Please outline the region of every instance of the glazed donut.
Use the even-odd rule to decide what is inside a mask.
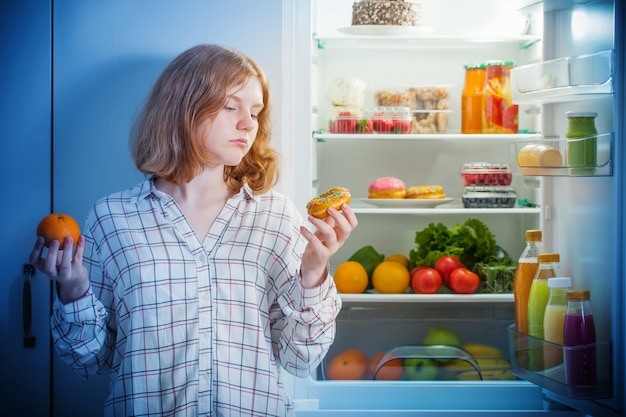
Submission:
[[[327,190],[318,196],[315,197],[308,202],[306,206],[308,214],[318,218],[323,218],[328,217],[327,210],[332,207],[339,210],[343,204],[349,204],[351,200],[351,195],[349,189],[342,187],[334,187]]]
[[[428,185],[426,186],[412,186],[408,188],[406,194],[406,198],[413,199],[436,199],[445,198],[445,193],[442,187],[438,185]]]
[[[375,180],[371,183],[368,189],[368,198],[405,198],[406,192],[405,183],[400,179],[393,177],[383,177]]]

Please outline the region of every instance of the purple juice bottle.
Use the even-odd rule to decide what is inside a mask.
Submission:
[[[596,341],[595,325],[590,306],[590,294],[588,290],[569,290],[567,294],[567,308],[564,321],[565,380],[568,387],[568,393],[573,397],[585,397],[588,393],[593,392],[597,382]]]

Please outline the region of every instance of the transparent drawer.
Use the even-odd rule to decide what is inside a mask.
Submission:
[[[612,175],[612,160],[614,133],[603,133],[592,137],[572,139],[561,137],[547,137],[531,140],[516,140],[511,143],[512,159],[516,162],[513,166],[513,172],[518,171],[521,175],[532,176],[608,176]],[[570,161],[569,153],[575,149],[585,149],[588,145],[588,139],[595,139],[595,164],[583,165],[573,165]]]
[[[337,319],[337,328],[335,341],[314,376],[319,382],[343,380],[357,381],[391,380],[406,383],[416,381],[510,381],[520,380],[513,373],[509,359],[507,328],[512,322],[514,304],[510,302],[492,303],[479,303],[474,307],[452,308],[448,305],[436,303],[377,303],[373,304],[346,301]]]
[[[520,66],[511,70],[512,95],[514,103],[520,104],[530,102],[555,102],[588,99],[590,94],[609,94],[613,93],[614,54],[612,50],[606,50],[595,53],[571,57],[567,57],[550,60],[539,63]]]
[[[611,353],[611,342],[603,341],[588,345],[580,346],[562,346],[518,332],[513,323],[508,329],[511,364],[513,373],[521,378],[559,394],[579,399],[609,398],[612,394]],[[568,372],[580,371],[585,373],[585,381],[591,374],[596,383],[566,384],[566,373]],[[572,364],[576,365],[576,369],[572,371]]]

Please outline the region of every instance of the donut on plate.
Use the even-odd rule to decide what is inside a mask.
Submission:
[[[383,198],[387,199],[394,198],[405,198],[406,194],[406,187],[403,181],[395,177],[383,177],[375,180],[371,183],[368,189],[368,198]]]
[[[438,199],[445,198],[445,193],[442,187],[438,185],[426,185],[424,186],[412,186],[408,188],[406,194],[406,198],[413,199]]]

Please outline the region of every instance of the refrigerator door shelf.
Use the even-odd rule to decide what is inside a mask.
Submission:
[[[515,331],[515,325],[511,325],[508,330],[509,334],[509,344],[511,363],[513,373],[521,378],[534,383],[558,394],[577,399],[590,399],[609,398],[612,394],[612,366],[611,362],[612,354],[612,345],[610,341],[601,341],[591,345],[580,346],[562,346]],[[596,358],[596,364],[585,364],[585,369],[597,368],[597,384],[591,385],[568,385],[565,380],[565,367],[564,358],[571,354],[585,357],[590,350]]]
[[[513,102],[518,104],[535,103],[555,103],[568,101],[587,100],[595,97],[613,93],[613,82],[614,54],[613,50],[604,50],[596,53],[555,59],[536,64],[525,65],[512,69],[511,76]]]
[[[518,172],[522,175],[529,176],[611,176],[613,171],[612,167],[614,138],[614,132],[595,135],[594,137],[570,139],[563,137],[554,138],[550,137],[530,141],[524,140],[517,140],[512,143],[512,152],[517,163],[513,165],[513,172]],[[572,166],[568,163],[568,147],[574,144],[590,139],[595,137],[597,144],[597,161],[595,166],[584,167]],[[562,163],[559,165],[532,165],[522,160],[522,164],[520,164],[520,151],[529,146],[539,146],[548,147],[552,152],[557,151],[561,154]]]

